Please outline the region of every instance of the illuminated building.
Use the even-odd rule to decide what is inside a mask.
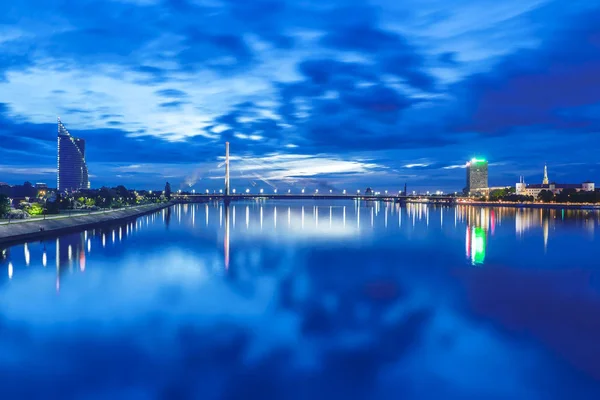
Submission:
[[[35,188],[37,191],[37,195],[38,197],[42,197],[46,195],[48,191],[48,187],[47,184],[43,183],[37,183],[35,184]]]
[[[58,157],[57,162],[58,166],[57,181],[57,189],[60,191],[76,191],[80,189],[89,189],[90,185],[88,175],[88,170],[85,159],[85,140],[71,136],[59,118],[58,123]]]
[[[488,190],[488,162],[483,159],[474,158],[466,164],[467,176],[467,181],[466,192],[469,193],[483,192]]]
[[[550,191],[554,194],[557,194],[566,189],[573,189],[578,192],[582,191],[591,192],[595,191],[595,183],[589,181],[579,184],[573,184],[549,183],[547,166],[545,164],[544,169],[544,176],[542,184],[531,184],[527,185],[522,178],[519,183],[516,184],[516,194],[536,197],[544,190]]]

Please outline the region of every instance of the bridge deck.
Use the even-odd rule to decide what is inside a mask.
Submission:
[[[351,194],[346,195],[326,194],[307,194],[303,195],[293,194],[235,194],[227,196],[223,194],[173,194],[173,200],[193,202],[194,201],[205,201],[209,199],[222,200],[268,199],[273,200],[364,200],[371,201],[375,200],[382,201],[407,202],[432,202],[451,203],[455,201],[456,197],[443,196],[370,196]]]

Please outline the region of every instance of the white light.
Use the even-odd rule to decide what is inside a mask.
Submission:
[[[332,192],[331,188],[329,192],[330,192],[330,195]]]
[[[193,188],[192,193],[195,194],[195,189],[194,190]]]
[[[219,193],[222,194],[223,192],[222,188],[221,190],[220,188]]]
[[[343,192],[344,196],[347,192],[346,189],[344,189]]]
[[[246,193],[250,193],[250,189],[246,189]]]
[[[206,191],[207,195],[209,192],[209,190],[207,188]]]
[[[357,190],[357,194],[360,194],[360,190]]]
[[[318,193],[318,189],[317,190],[316,188],[315,193]]]
[[[305,189],[302,189],[301,193],[302,191],[303,195],[305,193]]]
[[[288,194],[291,193],[291,189],[288,189]]]
[[[277,193],[277,189],[274,189],[274,193]]]
[[[261,194],[265,191],[261,188],[260,191]]]
[[[388,190],[385,190],[385,194],[387,195],[388,194]]]
[[[231,191],[235,194],[236,193],[236,189],[234,189]]]

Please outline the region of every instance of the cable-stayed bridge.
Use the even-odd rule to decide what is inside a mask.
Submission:
[[[456,199],[455,196],[432,194],[423,195],[419,194],[408,195],[405,186],[405,191],[397,194],[374,192],[349,192],[345,190],[336,192],[332,189],[324,192],[317,190],[314,192],[307,192],[304,188],[298,192],[292,192],[291,188],[286,191],[279,191],[275,188],[271,188],[270,193],[261,188],[257,193],[252,193],[249,188],[239,192],[234,188],[231,188],[230,181],[230,163],[229,142],[226,142],[225,160],[224,164],[225,170],[224,188],[219,190],[219,193],[210,193],[207,189],[206,193],[181,193],[181,191],[172,195],[175,201],[182,202],[204,202],[210,199],[222,199],[228,201],[234,200],[255,199],[276,199],[299,200],[354,200],[358,199],[363,200],[379,200],[384,201],[407,202],[454,203]]]

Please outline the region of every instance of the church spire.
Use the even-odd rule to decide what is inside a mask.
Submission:
[[[547,165],[545,163],[544,169],[544,173],[543,184],[545,185],[549,184],[548,173],[547,169]]]

